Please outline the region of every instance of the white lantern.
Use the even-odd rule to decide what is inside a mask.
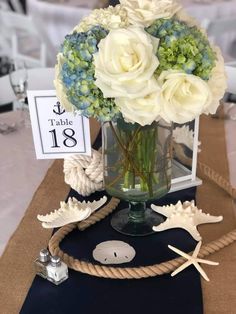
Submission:
[[[198,134],[199,132],[199,118],[187,123],[180,125],[174,125],[173,134],[173,151],[172,174],[172,182],[170,192],[173,192],[184,189],[199,185],[203,182],[200,179],[196,177],[197,160],[197,156],[199,148]]]

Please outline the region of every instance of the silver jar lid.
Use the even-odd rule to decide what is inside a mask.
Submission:
[[[50,258],[50,256],[49,251],[46,249],[42,249],[39,254],[39,260],[42,262],[48,262]]]
[[[59,256],[52,256],[50,260],[50,264],[55,267],[62,265],[61,264],[61,260]]]

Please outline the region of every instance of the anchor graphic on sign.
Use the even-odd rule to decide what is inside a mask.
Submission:
[[[57,110],[53,109],[53,112],[58,115],[61,115],[66,111],[63,109],[62,108],[59,101],[56,103],[57,104],[53,106],[57,108]]]

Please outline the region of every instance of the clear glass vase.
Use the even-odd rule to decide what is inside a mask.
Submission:
[[[172,125],[162,121],[154,122],[150,125],[144,126],[137,124],[126,123],[123,119],[118,119],[117,123],[109,122],[103,123],[103,149],[104,177],[105,189],[110,195],[129,202],[128,208],[122,210],[113,215],[111,222],[112,227],[116,230],[124,234],[137,236],[138,235],[145,235],[153,233],[152,227],[159,224],[164,221],[162,217],[146,207],[146,202],[157,199],[165,195],[169,191],[171,184],[171,161]]]

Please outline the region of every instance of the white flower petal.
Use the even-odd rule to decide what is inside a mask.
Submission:
[[[121,5],[126,11],[128,16],[128,20],[130,24],[144,26],[150,26],[155,19],[166,18],[170,18],[182,7],[178,3],[173,0],[120,0]]]
[[[163,71],[159,78],[159,83],[161,87],[159,102],[161,106],[161,117],[168,122],[184,123],[190,121],[194,119],[206,110],[212,102],[212,94],[210,89],[207,83],[200,78],[196,76],[187,74],[182,72],[174,71]]]
[[[97,87],[101,89],[105,98],[127,97],[131,99],[143,97],[158,90],[159,88],[157,82],[154,78],[153,75],[159,64],[158,58],[156,56],[156,51],[159,41],[154,39],[140,27],[130,27],[126,29],[111,30],[107,37],[101,40],[99,44],[99,51],[94,55],[95,75],[96,80],[95,83]]]
[[[115,99],[116,104],[119,108],[124,118],[127,122],[136,123],[134,122],[138,123],[143,126],[151,124],[154,121],[159,120],[159,116],[161,108],[158,102],[159,98],[159,92],[155,92],[155,93],[150,94],[142,98],[138,98],[134,99],[126,98],[123,97]]]
[[[204,113],[209,114],[207,113],[213,114],[216,112],[218,105],[219,107],[219,102],[222,98],[223,97],[227,87],[227,81],[226,74],[224,66],[224,61],[219,48],[215,46],[213,48],[216,53],[217,59],[216,64],[211,73],[210,80],[209,78],[208,84],[213,96],[211,104],[207,107],[205,109]]]

